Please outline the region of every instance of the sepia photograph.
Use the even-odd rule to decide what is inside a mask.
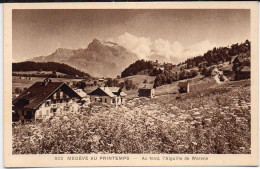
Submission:
[[[214,9],[200,8],[187,9],[181,8],[136,9],[120,8],[90,8],[86,9],[46,8],[35,9],[31,8],[13,9],[10,13],[10,30],[11,51],[9,56],[11,73],[10,96],[11,112],[7,112],[11,117],[8,122],[11,126],[10,135],[11,156],[28,155],[69,155],[77,154],[77,156],[66,157],[66,161],[75,158],[89,158],[85,154],[102,155],[98,160],[125,160],[129,160],[127,154],[134,154],[138,155],[147,154],[153,155],[164,154],[164,156],[150,156],[148,160],[170,161],[168,158],[176,158],[178,154],[203,155],[190,160],[208,160],[208,155],[220,154],[227,155],[235,154],[252,155],[252,147],[252,135],[258,135],[258,121],[255,125],[256,134],[252,133],[252,120],[257,112],[252,112],[252,98],[252,86],[253,59],[258,60],[258,44],[252,44],[252,12],[250,8],[239,9],[233,8]],[[52,156],[57,160],[63,156]],[[257,49],[252,53],[252,46]],[[105,156],[111,154],[120,156]],[[258,92],[258,85],[254,90]],[[146,160],[140,155],[141,160]]]

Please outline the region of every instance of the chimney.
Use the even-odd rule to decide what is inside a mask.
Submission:
[[[48,83],[51,82],[51,79],[48,78],[44,79],[44,80],[42,84],[43,86],[47,86]]]

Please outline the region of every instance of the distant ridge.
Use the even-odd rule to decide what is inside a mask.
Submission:
[[[95,38],[88,46],[86,49],[78,49],[74,50],[70,49],[60,48],[51,54],[47,56],[39,56],[27,61],[42,62],[53,62],[64,63],[74,67],[77,69],[87,72],[93,76],[102,77],[115,77],[120,74],[126,67],[138,60],[137,56],[133,53],[129,51],[125,48],[115,43],[111,42],[103,42]]]

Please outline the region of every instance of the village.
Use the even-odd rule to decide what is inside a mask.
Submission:
[[[29,87],[24,89],[20,94],[13,94],[13,121],[22,121],[23,124],[26,121],[34,122],[41,121],[52,118],[56,116],[63,116],[69,113],[77,113],[81,114],[92,109],[97,106],[113,107],[122,107],[129,104],[134,100],[142,98],[147,98],[151,99],[155,97],[157,92],[157,97],[167,94],[174,95],[178,94],[177,98],[183,93],[187,93],[191,92],[190,87],[191,82],[193,86],[197,86],[196,82],[200,78],[204,78],[201,75],[194,78],[175,82],[172,89],[170,86],[162,91],[155,87],[154,82],[148,83],[147,79],[137,85],[137,89],[132,92],[123,91],[123,87],[111,87],[107,86],[108,78],[100,78],[91,83],[90,80],[86,81],[80,81],[80,79],[76,81],[70,81],[69,79],[66,81],[52,81],[52,78],[47,77],[42,82],[37,81]],[[207,78],[214,83],[218,84],[229,81],[228,76],[233,72],[229,65],[225,64],[221,64],[211,68],[210,78]],[[155,62],[151,62],[155,70],[162,71],[168,70],[169,71],[173,69],[176,71],[176,65],[168,64],[167,63],[159,64],[158,60]],[[245,67],[235,75],[235,80],[241,80],[250,78],[250,68]],[[240,61],[237,57],[232,61],[234,65],[244,63],[244,60]],[[148,77],[144,70],[142,73],[135,76]],[[32,76],[27,76],[24,78],[28,81],[32,80]],[[23,79],[23,76],[19,76],[19,79]],[[39,75],[39,72],[35,73]],[[127,93],[129,93],[129,97]]]
[[[127,94],[118,87],[98,87],[94,90],[88,94],[83,90],[79,88],[72,88],[64,82],[52,82],[51,78],[47,78],[42,82],[36,82],[31,86],[25,90],[19,95],[13,99],[13,121],[17,121],[21,120],[24,124],[25,121],[36,121],[50,118],[54,116],[60,116],[64,115],[68,113],[80,113],[84,110],[88,109],[92,106],[103,105],[107,106],[116,107],[127,104],[126,98]],[[144,83],[143,87],[138,90],[138,97],[155,98],[155,89],[150,85]],[[187,82],[187,85],[181,86],[179,90],[189,92],[189,87]]]
[[[251,84],[250,54],[246,49],[250,49],[250,44],[247,40],[245,43],[237,44],[230,48],[220,48],[207,52],[204,57],[199,56],[176,65],[165,62],[138,60],[125,69],[121,74],[114,78],[102,77],[93,77],[88,74],[75,69],[67,65],[55,63],[46,63],[24,62],[18,63],[14,65],[12,93],[13,154],[27,154],[102,153],[200,153],[226,154],[231,153],[238,154],[242,153],[247,154],[251,152],[250,144],[251,106],[250,88]],[[228,53],[224,50],[231,50],[231,57],[215,59],[217,53]],[[232,54],[237,47],[241,48],[241,54]],[[58,66],[61,72],[55,70]],[[208,60],[202,59],[211,56]],[[24,65],[28,66],[25,72]],[[39,70],[42,66],[43,70]]]
[[[120,78],[95,78],[89,79],[48,77],[54,73],[41,71],[41,75],[46,77],[32,77],[17,73],[13,77],[13,98],[12,102],[13,138],[13,153],[17,154],[54,153],[96,153],[100,152],[107,153],[235,153],[250,153],[250,116],[251,112],[250,95],[250,69],[247,58],[239,57],[233,57],[231,61],[198,70],[194,69],[187,69],[187,63],[176,66],[165,63],[151,62],[145,62],[153,65],[153,71],[148,69],[131,76]],[[155,85],[161,75],[173,71],[173,75],[180,74],[184,71],[189,72],[198,71],[197,75],[164,84]],[[159,72],[159,76],[151,76],[151,72]],[[244,134],[243,138],[239,137]],[[23,147],[31,147],[26,149]]]
[[[246,80],[218,83],[212,78],[208,78],[201,80],[194,78],[190,83],[184,82],[174,84],[178,92],[159,95],[156,91],[160,92],[160,89],[140,89],[140,97],[126,99],[125,92],[113,87],[99,87],[88,94],[82,95],[82,90],[74,91],[65,84],[52,82],[51,79],[47,79],[43,82],[38,82],[21,94],[17,100],[24,102],[22,109],[14,109],[14,117],[17,116],[18,124],[16,121],[13,126],[13,131],[15,135],[13,144],[15,148],[13,152],[17,154],[24,153],[89,153],[94,152],[113,153],[124,153],[128,152],[139,153],[158,153],[163,152],[174,153],[203,153],[207,152],[216,153],[250,153],[250,146],[246,141],[250,136],[250,132],[248,126],[250,123],[250,81]],[[43,96],[37,95],[33,92],[35,88],[40,89]],[[31,148],[29,149],[24,149],[19,145],[21,142]],[[215,149],[209,149],[208,144],[215,145],[220,145]],[[83,147],[78,145],[80,140],[85,140]],[[243,134],[243,139],[238,140],[237,136]],[[224,130],[226,125],[230,125],[230,130]],[[245,90],[239,90],[242,86]],[[147,137],[152,134],[154,137]],[[67,133],[67,138],[64,134]]]

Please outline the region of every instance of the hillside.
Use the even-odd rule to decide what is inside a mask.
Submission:
[[[48,125],[43,124],[37,125],[13,125],[13,154],[47,154],[72,153],[85,154],[101,152],[106,153],[127,154],[131,153],[160,154],[251,154],[251,149],[250,140],[251,136],[250,125],[251,127],[250,90],[250,80],[236,82],[229,82],[219,85],[208,85],[208,81],[196,83],[193,85],[199,85],[198,90],[190,93],[180,94],[171,94],[153,98],[154,99],[142,98],[137,98],[127,101],[125,105],[118,107],[96,106],[82,112],[82,114],[69,113],[64,117],[57,117],[46,121],[47,124],[53,124],[50,129]],[[30,137],[23,137],[28,135],[39,136],[34,138],[34,142],[30,141]],[[82,126],[90,127],[90,130],[82,130]],[[71,134],[70,140],[65,136]],[[26,149],[20,146],[29,147],[31,149]],[[56,134],[51,134],[56,130]]]
[[[242,69],[246,70],[250,69],[250,43],[247,39],[244,43],[234,44],[229,47],[224,47],[214,48],[205,53],[203,56],[199,56],[192,58],[187,59],[186,61],[178,64],[179,65],[174,65],[171,63],[162,63],[150,61],[139,60],[132,64],[128,67],[121,73],[121,77],[128,77],[134,75],[142,74],[145,75],[156,76],[154,83],[154,88],[164,85],[174,83],[172,82],[188,79],[190,79],[199,75],[207,76],[211,76],[213,69],[220,69],[219,73],[221,74],[219,78],[230,80],[238,80],[242,73],[241,72]],[[248,77],[242,77],[245,78],[250,78]]]
[[[131,80],[132,80],[134,85],[139,86],[143,85],[145,80],[147,81],[147,84],[153,84],[155,77],[156,76],[141,75],[133,75],[135,76],[130,76],[123,78],[120,79],[119,82],[126,80],[126,79]]]
[[[229,46],[225,47],[213,48],[214,49],[208,51],[201,56],[196,56],[192,58],[188,58],[186,61],[182,62],[177,65],[175,65],[171,63],[161,62],[161,63],[150,61],[139,60],[132,64],[127,67],[121,74],[122,77],[126,77],[128,76],[135,75],[143,71],[147,71],[147,74],[151,75],[152,74],[157,74],[152,72],[156,69],[166,70],[173,73],[178,72],[184,69],[190,69],[208,67],[215,65],[224,64],[222,63],[228,62],[232,65],[233,62],[236,57],[241,57],[244,59],[250,59],[250,51],[251,45],[250,41],[246,40],[245,42],[238,44],[240,43],[232,44],[229,48]],[[159,74],[161,73],[156,73]]]
[[[28,76],[27,75],[33,76],[48,75],[50,74],[43,74],[41,71],[54,71],[56,75],[64,77],[66,76],[67,77],[71,76],[72,77],[89,77],[91,76],[87,73],[83,72],[68,65],[60,63],[52,62],[36,62],[26,61],[28,62],[24,62],[14,63],[12,64],[12,68],[13,74]],[[32,72],[32,74],[28,74],[28,72]]]
[[[80,70],[87,72],[93,76],[100,77],[115,77],[121,73],[125,68],[137,60],[137,56],[123,47],[115,43],[111,42],[103,42],[95,38],[88,46],[86,49],[78,49],[74,50],[61,48],[58,49],[53,53],[47,56],[41,56],[30,59],[30,61],[41,62],[50,62],[48,61],[63,63],[68,64]]]
[[[214,48],[205,53],[201,56],[195,56],[197,57],[187,59],[184,63],[182,63],[186,68],[201,67],[205,66],[208,67],[213,65],[217,65],[226,62],[232,62],[234,59],[234,57],[242,55],[246,58],[250,58],[250,53],[251,45],[250,41],[247,40],[243,43],[239,43],[233,44],[229,47],[224,47]]]
[[[129,76],[136,75],[140,72],[144,70],[148,70],[149,74],[153,69],[153,66],[151,62],[150,61],[138,60],[136,62],[130,65],[121,73],[121,77],[125,77]]]

